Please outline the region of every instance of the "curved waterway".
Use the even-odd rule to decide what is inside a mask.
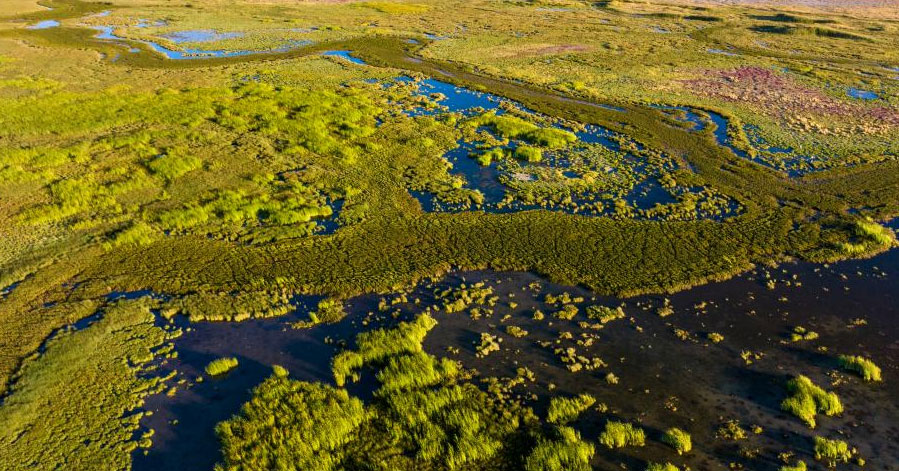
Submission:
[[[347,301],[348,317],[338,323],[297,330],[289,324],[306,318],[315,300],[307,297],[290,316],[236,323],[179,323],[187,332],[174,342],[179,356],[160,365],[160,375],[174,370],[191,384],[172,396],[150,396],[145,407],[155,413],[143,419],[142,426],[156,430],[150,450],[134,454],[135,471],[210,469],[220,458],[214,425],[232,416],[251,395],[251,389],[269,375],[271,364],[286,366],[294,379],[331,383],[330,358],[344,345],[352,345],[356,333],[413,318],[427,306],[436,306],[439,324],[424,341],[427,352],[453,358],[484,376],[515,377],[517,368],[528,367],[537,379],[516,388],[513,394],[543,415],[549,396],[590,392],[612,408],[613,417],[639,418],[650,434],[675,424],[693,432],[694,450],[685,461],[695,469],[719,469],[740,458],[737,449],[714,447],[716,426],[726,417],[761,426],[764,431],[753,438],[753,445],[768,449],[807,449],[807,429],[800,421],[779,411],[786,381],[795,374],[807,374],[820,384],[829,384],[827,372],[839,370],[834,357],[841,353],[867,355],[883,368],[883,383],[865,384],[856,378],[841,382],[838,391],[847,411],[840,417],[821,420],[815,433],[825,436],[841,435],[856,447],[874,469],[888,469],[880,465],[899,462],[899,445],[889,437],[899,436],[899,407],[893,395],[899,372],[899,249],[869,259],[825,265],[791,263],[775,268],[762,268],[725,282],[713,283],[668,296],[643,296],[625,299],[597,296],[582,288],[551,283],[531,273],[480,271],[451,274],[436,282],[422,284],[407,294],[409,303],[387,295],[388,310],[379,309],[380,296],[358,296]],[[483,283],[499,299],[492,315],[477,319],[465,312],[445,313],[437,292]],[[581,356],[604,359],[605,367],[571,373],[554,349],[571,346]],[[237,357],[240,366],[222,377],[196,382],[209,360],[226,356]],[[592,306],[622,307],[626,316],[595,330],[584,313]],[[479,359],[475,347],[484,331],[503,338],[501,351]],[[598,469],[611,469],[622,461],[630,466],[645,466],[642,462],[621,454],[599,452]],[[574,423],[587,440],[595,440],[604,421],[597,417]],[[569,321],[554,316],[560,305],[554,300],[568,294],[579,313]],[[363,375],[363,382],[348,386],[351,393],[370,401],[375,382]],[[793,341],[790,336],[798,326],[820,334],[816,340]],[[524,329],[529,335],[519,338],[505,334],[510,324]],[[760,461],[754,469],[775,471],[780,464]],[[657,311],[667,305],[673,313],[663,318]],[[714,343],[706,337],[714,331],[724,339]],[[609,384],[608,373],[615,374],[618,384]],[[534,319],[536,310],[546,313],[543,320]],[[593,337],[589,346],[575,341]]]

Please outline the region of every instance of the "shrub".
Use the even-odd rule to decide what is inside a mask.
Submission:
[[[104,249],[109,250],[121,246],[138,246],[147,245],[154,241],[158,235],[157,231],[149,225],[141,221],[132,224],[128,227],[114,234],[111,240],[104,243]]]
[[[516,326],[508,326],[506,329],[507,334],[513,337],[518,338],[522,338],[528,335],[528,331],[520,327]]]
[[[627,446],[645,446],[645,434],[642,429],[631,424],[613,421],[606,422],[604,431],[599,435],[599,442],[609,448],[621,448]]]
[[[800,460],[793,466],[787,465],[780,467],[779,471],[807,471],[807,467],[805,462]]]
[[[828,392],[817,386],[807,377],[801,375],[788,381],[787,388],[791,395],[781,403],[782,409],[798,417],[812,428],[816,426],[815,416],[818,412],[830,416],[842,413],[843,407],[837,395],[832,392]]]
[[[859,221],[856,221],[854,231],[859,236],[871,240],[880,245],[892,245],[895,240],[895,234],[892,230],[877,223],[872,220],[863,220]]]
[[[849,447],[848,443],[842,440],[834,439],[833,440],[821,437],[815,437],[814,442],[814,446],[815,458],[820,461],[825,462],[830,467],[835,467],[838,462],[847,463],[854,453]]]
[[[745,439],[747,435],[746,431],[737,420],[728,420],[720,426],[716,434],[716,436],[723,439],[736,441]]]
[[[663,463],[649,463],[645,471],[679,471],[679,468],[670,462]]]
[[[535,147],[523,145],[515,149],[513,156],[517,159],[522,160],[529,162],[538,162],[542,161],[543,156],[541,150]]]
[[[574,318],[577,314],[578,310],[577,306],[570,304],[564,304],[561,309],[553,314],[557,318],[563,320],[570,320]]]
[[[817,332],[807,330],[807,329],[801,326],[796,326],[790,336],[792,342],[796,342],[804,340],[816,340],[819,336]]]
[[[525,140],[533,144],[553,149],[562,148],[577,140],[577,136],[568,131],[554,128],[540,128],[527,133],[524,137]]]
[[[323,323],[333,323],[338,322],[346,316],[343,302],[341,300],[328,298],[323,300],[318,303],[316,311],[309,314],[311,322],[314,324]]]
[[[391,357],[383,369],[377,373],[376,377],[382,384],[378,394],[396,391],[429,386],[437,384],[449,378],[455,377],[458,372],[458,365],[454,361],[447,359],[439,361],[433,356],[420,352],[410,354],[400,355]]]
[[[597,401],[594,397],[588,394],[584,393],[576,397],[569,398],[563,397],[553,397],[548,408],[547,421],[554,424],[563,425],[577,419],[580,414],[591,407]]]
[[[229,372],[238,366],[238,360],[233,357],[224,357],[211,361],[205,368],[205,372],[211,376],[217,376]]]
[[[540,439],[537,445],[526,459],[525,466],[525,471],[589,471],[593,469],[589,463],[595,452],[593,445],[583,441],[577,431],[568,427],[561,427],[557,430],[559,437],[555,439]]]
[[[625,314],[622,307],[612,308],[605,306],[595,305],[587,307],[586,314],[589,318],[599,320],[602,324],[615,320],[624,318]]]
[[[349,396],[346,391],[325,385],[296,381],[273,375],[256,388],[252,399],[244,405],[237,416],[218,425],[215,430],[221,441],[224,464],[216,467],[217,471],[233,471],[251,469],[304,469],[326,471],[339,469],[345,445],[355,438],[356,431],[366,418],[364,407],[360,400]],[[297,437],[288,440],[284,437]]]
[[[476,355],[479,359],[487,356],[491,353],[500,350],[500,343],[503,339],[485,332],[480,334],[480,343],[476,345]]]
[[[201,168],[203,163],[201,159],[197,157],[185,154],[186,150],[179,148],[174,148],[148,162],[147,167],[154,173],[168,180],[172,180],[189,172]]]
[[[670,428],[663,434],[662,441],[676,450],[679,455],[690,452],[692,448],[692,440],[690,434],[678,428]]]
[[[860,356],[840,355],[838,360],[840,364],[844,369],[858,373],[865,381],[872,382],[877,382],[881,381],[881,369],[870,360]]]
[[[404,322],[392,329],[380,329],[361,333],[356,338],[357,346],[355,350],[342,352],[335,357],[332,362],[332,369],[337,386],[341,386],[345,384],[347,376],[351,375],[355,370],[371,363],[385,360],[388,356],[404,353],[416,353],[422,350],[421,342],[427,334],[438,322],[427,314],[423,314],[411,322]]]

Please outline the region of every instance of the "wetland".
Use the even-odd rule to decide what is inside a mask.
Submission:
[[[234,2],[226,9],[209,0],[180,5],[128,0],[12,0],[0,21],[0,468],[12,470],[603,470],[715,470],[899,469],[897,434],[899,227],[899,83],[895,10],[871,4],[844,10],[832,3],[495,1]]]

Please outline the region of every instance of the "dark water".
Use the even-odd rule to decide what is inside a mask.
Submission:
[[[237,323],[198,323],[175,342],[178,356],[161,367],[193,382],[211,359],[236,355],[241,365],[221,379],[210,379],[179,390],[173,398],[162,395],[149,398],[145,407],[155,413],[141,423],[156,430],[153,447],[134,456],[134,470],[209,469],[220,458],[213,425],[232,416],[250,396],[250,389],[269,375],[272,363],[287,367],[295,379],[331,382],[330,359],[340,344],[350,344],[358,331],[387,325],[416,316],[426,306],[438,304],[435,291],[481,281],[494,289],[500,300],[492,316],[475,320],[466,314],[434,314],[440,324],[426,337],[425,350],[440,356],[451,356],[484,376],[512,377],[520,366],[534,371],[538,381],[515,388],[515,394],[542,414],[551,395],[589,392],[610,407],[606,414],[588,413],[575,424],[587,440],[595,440],[604,421],[612,417],[641,422],[648,434],[648,445],[637,453],[641,458],[671,460],[671,452],[657,442],[662,430],[675,425],[693,433],[694,452],[678,461],[697,469],[726,469],[729,462],[742,462],[754,470],[777,470],[780,465],[776,452],[794,449],[799,458],[811,463],[811,435],[841,437],[857,447],[873,470],[899,469],[899,447],[890,437],[899,436],[899,404],[896,400],[899,369],[899,251],[894,250],[868,260],[844,262],[828,266],[800,263],[760,269],[728,281],[709,284],[667,297],[675,314],[662,318],[655,311],[665,303],[663,295],[624,299],[595,296],[585,289],[551,283],[531,273],[482,271],[452,274],[437,282],[422,284],[407,296],[420,304],[400,303],[387,312],[378,313],[376,295],[348,300],[348,317],[341,323],[297,331],[288,327],[289,322],[306,319],[306,307],[286,317]],[[786,380],[802,373],[826,389],[836,389],[847,410],[841,417],[820,417],[815,432],[780,411]],[[834,387],[827,372],[838,371],[834,356],[841,353],[869,356],[883,369],[884,383],[865,384],[849,373]],[[714,438],[718,425],[727,418],[761,426],[765,431],[737,445]],[[623,306],[628,318],[612,321],[600,330],[580,327],[587,305]],[[574,347],[580,355],[600,357],[608,365],[593,371],[569,372],[552,350],[557,347]],[[570,322],[552,317],[559,307],[545,303],[545,294],[583,296],[578,316]],[[610,470],[623,463],[640,468],[643,459],[598,447],[595,466]],[[502,350],[478,359],[474,349],[482,331],[503,337]],[[790,342],[789,333],[798,325],[821,334],[818,340]],[[753,461],[740,457],[738,445],[759,448],[763,453]],[[519,326],[530,333],[523,339],[504,334],[507,325]],[[351,392],[368,398],[372,384],[351,387]],[[743,351],[761,353],[748,364],[740,357]],[[711,331],[725,336],[717,345],[705,338]],[[607,384],[607,373],[617,375],[619,384]],[[536,308],[545,313],[545,320],[533,320]],[[675,336],[675,328],[688,333],[687,341]],[[459,348],[459,354],[447,354],[449,347]],[[853,325],[853,319],[864,319],[865,325]],[[565,332],[572,333],[572,340],[562,340]]]

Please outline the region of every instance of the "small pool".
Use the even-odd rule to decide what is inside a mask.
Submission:
[[[342,50],[331,50],[329,51],[322,52],[322,56],[328,56],[339,57],[344,59],[352,63],[359,65],[368,65],[364,61],[351,55],[350,51]]]
[[[874,92],[860,89],[854,87],[850,87],[847,92],[848,96],[858,99],[865,100],[875,100],[879,98],[878,94]]]
[[[170,49],[156,42],[147,40],[131,40],[118,36],[114,32],[116,26],[107,25],[103,26],[93,26],[92,28],[100,32],[95,37],[98,39],[119,42],[125,44],[129,41],[138,42],[145,44],[153,50],[162,54],[168,59],[177,60],[184,60],[210,58],[235,57],[256,54],[285,52],[295,48],[310,44],[310,41],[292,41],[285,45],[276,49],[264,50],[239,50],[235,51],[195,49],[187,48],[180,50],[176,50]],[[189,37],[199,37],[194,34]],[[131,52],[136,52],[132,47]]]
[[[162,36],[162,37],[176,44],[190,43],[213,42],[244,37],[244,33],[238,32],[218,32],[214,30],[186,30],[170,33]]]
[[[60,22],[56,20],[45,20],[26,27],[26,29],[36,29],[34,30],[42,29],[46,29],[58,27],[60,26]]]

